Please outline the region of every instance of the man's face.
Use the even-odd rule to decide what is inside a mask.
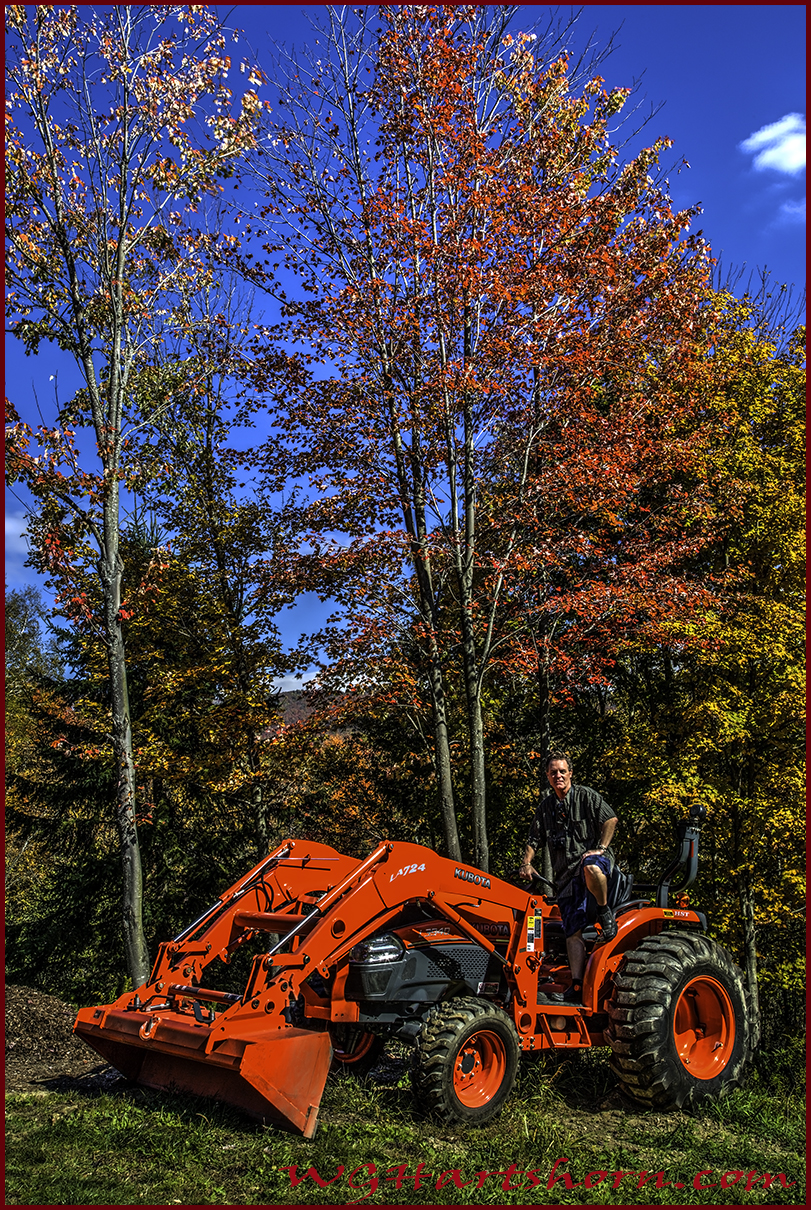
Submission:
[[[563,798],[571,787],[572,779],[572,774],[566,761],[560,760],[554,760],[550,764],[547,770],[547,777],[550,784],[559,799]]]

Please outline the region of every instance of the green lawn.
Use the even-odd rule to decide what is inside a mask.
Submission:
[[[744,1086],[719,1105],[694,1113],[653,1114],[634,1110],[619,1095],[604,1052],[545,1057],[523,1065],[517,1086],[501,1116],[483,1128],[442,1127],[418,1117],[404,1065],[394,1054],[385,1078],[359,1083],[350,1077],[330,1077],[324,1096],[318,1133],[313,1141],[257,1125],[229,1108],[200,1099],[155,1093],[127,1086],[100,1095],[85,1092],[20,1094],[7,1097],[7,1203],[14,1205],[159,1205],[346,1204],[362,1200],[375,1204],[797,1205],[805,1203],[803,1063],[798,1047],[764,1057]],[[776,1177],[767,1190],[760,1179],[748,1193],[744,1189],[749,1172]],[[323,1187],[305,1174],[312,1166],[324,1182],[337,1175],[342,1164],[345,1170]],[[559,1179],[550,1191],[546,1185],[556,1160],[557,1171]],[[293,1187],[288,1169],[295,1165],[300,1184]],[[693,1189],[694,1177],[703,1170],[703,1189]]]

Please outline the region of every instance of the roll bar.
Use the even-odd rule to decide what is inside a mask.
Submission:
[[[696,803],[691,806],[688,820],[679,822],[674,829],[678,845],[676,854],[661,876],[657,885],[636,885],[634,889],[639,892],[656,891],[656,907],[667,908],[671,888],[675,894],[683,891],[693,883],[697,873],[700,831],[707,814],[706,808],[701,803]],[[674,877],[683,865],[684,873],[676,885],[671,886]]]

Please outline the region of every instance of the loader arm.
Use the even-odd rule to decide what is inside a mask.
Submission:
[[[469,938],[500,959],[515,996],[522,1003],[534,1002],[537,976],[527,963],[517,960],[525,950],[526,919],[538,902],[516,887],[441,857],[423,847],[403,842],[383,842],[365,861],[358,864],[314,908],[301,926],[295,926],[288,953],[271,951],[256,963],[249,986],[250,995],[258,1001],[257,1009],[274,1019],[295,1001],[314,970],[325,979],[335,973],[352,948],[396,918],[407,903],[422,902],[461,927]],[[476,919],[507,925],[509,940],[506,957],[501,957],[491,939],[476,927]],[[337,1021],[357,1020],[357,1006],[333,995],[331,1019]],[[308,884],[311,867],[304,867],[290,879]],[[300,885],[294,888],[300,899],[304,892]]]

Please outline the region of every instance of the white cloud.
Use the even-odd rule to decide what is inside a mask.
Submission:
[[[25,512],[15,512],[5,515],[5,548],[7,557],[12,558],[28,554],[28,542],[26,537],[27,519]]]
[[[758,172],[770,169],[794,176],[804,169],[806,161],[806,126],[804,117],[796,112],[784,116],[778,121],[765,126],[752,134],[738,145],[741,150],[754,155],[753,166]]]
[[[301,679],[293,676],[287,676],[274,679],[273,683],[273,688],[285,692],[303,690],[306,685],[309,681],[313,680],[316,674],[316,670],[314,670],[304,673]]]
[[[805,223],[806,217],[806,199],[803,198],[798,201],[786,201],[780,206],[779,215],[784,222],[791,223]]]

